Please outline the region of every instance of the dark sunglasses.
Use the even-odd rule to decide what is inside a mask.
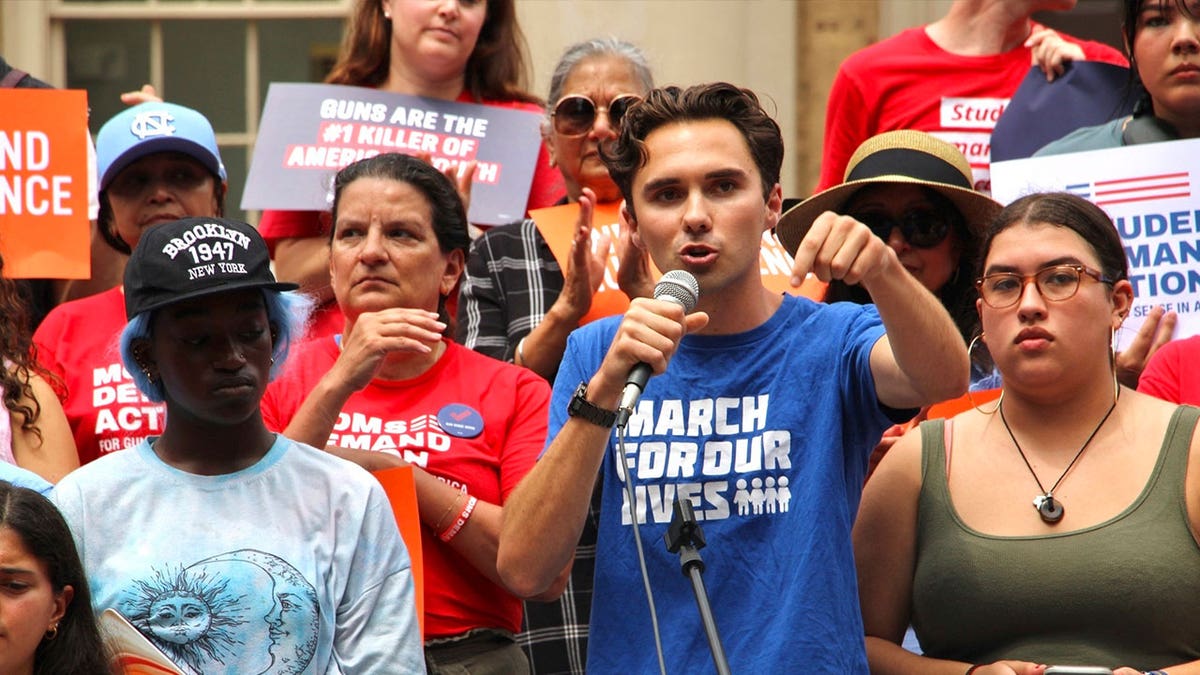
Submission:
[[[608,115],[610,127],[615,131],[619,130],[623,119],[630,106],[640,101],[642,97],[632,94],[625,94],[616,97],[610,101],[607,107],[597,106],[589,97],[581,95],[568,95],[559,100],[552,113],[554,131],[565,136],[578,136],[586,134],[591,130],[600,111],[605,111]]]
[[[926,209],[914,209],[905,212],[898,219],[888,213],[874,212],[859,214],[852,214],[856,219],[868,226],[874,235],[886,241],[894,228],[898,228],[906,241],[912,246],[918,248],[933,248],[945,240],[951,228],[949,220],[938,211]]]

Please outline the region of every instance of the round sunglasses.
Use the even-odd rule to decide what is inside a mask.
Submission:
[[[597,106],[593,100],[583,95],[568,95],[559,100],[551,114],[555,133],[566,136],[578,136],[586,134],[591,130],[600,111],[605,111],[608,115],[610,127],[615,131],[619,129],[625,115],[631,106],[641,100],[640,96],[633,94],[623,94],[612,99],[607,106]]]
[[[932,248],[942,243],[950,232],[951,224],[945,216],[937,210],[925,209],[912,209],[896,217],[886,212],[870,212],[858,214],[852,214],[854,218],[867,225],[874,235],[886,241],[894,228],[898,228],[909,245],[918,248]]]

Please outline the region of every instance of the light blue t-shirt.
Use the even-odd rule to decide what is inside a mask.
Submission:
[[[95,611],[114,608],[187,673],[424,673],[410,561],[386,497],[379,483],[360,467],[279,435],[268,453],[252,466],[232,474],[205,476],[183,472],[162,462],[150,447],[154,437],[131,449],[99,458],[63,478],[52,495],[71,527],[91,586]]]
[[[49,495],[53,488],[53,485],[36,474],[28,470],[7,462],[0,461],[0,480],[11,483],[15,486],[31,489],[43,495]]]
[[[665,550],[664,538],[676,495],[690,498],[706,541],[704,578],[732,671],[742,673],[867,673],[850,531],[860,499],[868,457],[886,427],[911,417],[916,411],[885,411],[876,396],[868,355],[884,330],[874,307],[843,303],[827,305],[785,295],[781,308],[762,326],[735,336],[685,336],[666,373],[650,380],[627,427],[625,463],[635,471],[641,528],[669,673],[712,672],[712,660],[689,580],[681,572],[679,557]],[[588,655],[589,673],[650,673],[659,670],[623,489],[624,472],[614,460],[615,433],[602,466],[603,493]],[[579,382],[588,380],[600,364],[619,325],[620,316],[588,324],[572,334],[553,391],[549,435],[552,439],[567,419],[567,404]]]

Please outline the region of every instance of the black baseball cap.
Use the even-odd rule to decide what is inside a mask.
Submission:
[[[217,293],[254,288],[276,291],[297,290],[298,284],[278,282],[271,271],[267,245],[255,228],[240,221],[214,217],[190,217],[155,226],[142,235],[127,264],[124,276],[124,292],[127,318],[182,301]]]

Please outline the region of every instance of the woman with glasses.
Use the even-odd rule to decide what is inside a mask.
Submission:
[[[1071,194],[1027,195],[1004,209],[983,236],[978,308],[984,339],[1003,379],[1003,394],[996,404],[925,423],[896,443],[866,486],[853,534],[868,655],[873,674],[1040,675],[1047,665],[1101,666],[1121,675],[1200,669],[1200,625],[1193,618],[1200,587],[1200,472],[1188,469],[1200,456],[1196,408],[1175,406],[1123,387],[1117,380],[1111,340],[1130,310],[1133,294],[1122,244],[1111,221],[1097,206]],[[904,650],[899,642],[911,621],[925,655]]]
[[[560,266],[532,219],[492,229],[473,244],[461,291],[458,315],[459,338],[465,345],[483,353],[527,367],[552,381],[565,348],[567,336],[589,311],[594,293],[602,281],[611,241],[605,234],[591,245],[593,205],[621,200],[621,195],[601,159],[601,145],[616,138],[623,113],[653,87],[652,75],[643,52],[629,43],[607,37],[578,43],[566,49],[552,75],[543,133],[553,164],[560,169],[568,194],[560,203],[577,203],[581,206],[565,271]],[[652,290],[645,256],[623,235],[617,243],[621,263],[618,283],[628,296],[649,295]]]
[[[972,344],[979,332],[973,276],[980,236],[1002,205],[972,189],[970,164],[954,146],[922,131],[905,130],[882,133],[864,142],[851,158],[843,183],[821,192],[786,212],[776,230],[780,240],[793,252],[817,216],[826,209],[855,217],[893,247],[904,267],[941,300],[955,321],[966,344]],[[1117,354],[1118,375],[1125,386],[1134,387],[1146,362],[1174,330],[1174,314],[1165,316],[1161,308],[1153,309],[1126,351]],[[996,388],[1000,384],[983,345],[973,345],[971,390]],[[870,303],[871,299],[861,287],[832,282],[824,300]]]
[[[325,83],[375,88],[381,91],[541,113],[541,100],[526,90],[528,78],[524,36],[518,24],[514,0],[356,0],[339,58]],[[330,287],[327,213],[312,211],[267,211],[258,226],[271,248],[279,278],[300,283],[302,290],[316,297],[319,304],[309,331],[309,337],[337,334],[344,324]],[[539,151],[526,209],[535,209],[554,205],[564,194],[560,175],[552,168],[544,145]],[[459,176],[460,191],[469,183],[471,176]]]

